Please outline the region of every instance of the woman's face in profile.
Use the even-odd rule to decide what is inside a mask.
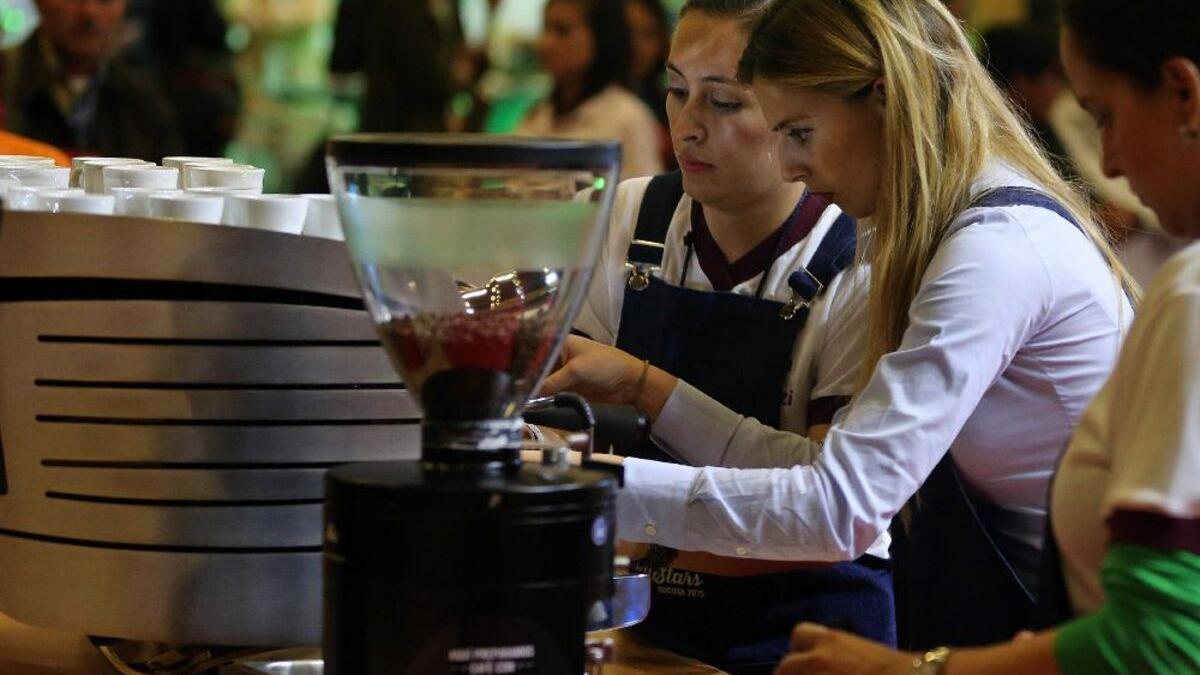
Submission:
[[[768,125],[777,135],[780,160],[785,180],[804,181],[812,192],[826,195],[844,211],[856,218],[866,218],[874,213],[877,205],[882,168],[884,104],[882,87],[876,87],[860,96],[849,98],[791,87],[765,79],[755,80],[754,91],[761,104]]]
[[[1105,174],[1111,178],[1126,177],[1134,191],[1145,204],[1156,212],[1165,229],[1176,235],[1194,237],[1200,235],[1200,140],[1186,140],[1182,132],[1190,125],[1189,116],[1195,117],[1197,91],[1187,92],[1188,79],[1198,77],[1195,64],[1183,58],[1176,58],[1164,64],[1163,80],[1155,89],[1142,86],[1125,75],[1100,68],[1088,59],[1069,29],[1063,34],[1062,55],[1065,69],[1081,104],[1092,114],[1101,132],[1103,155],[1102,164]]]

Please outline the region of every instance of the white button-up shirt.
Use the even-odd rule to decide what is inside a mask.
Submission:
[[[1100,253],[1080,231],[1052,211],[1033,207],[972,208],[961,213],[929,266],[910,308],[910,323],[897,350],[880,360],[866,387],[834,425],[822,446],[800,435],[776,430],[733,412],[681,381],[652,429],[656,440],[695,466],[668,464],[630,458],[625,461],[625,485],[618,498],[618,533],[623,538],[682,549],[774,559],[849,560],[865,554],[947,451],[952,453],[968,491],[1005,512],[1006,536],[1040,549],[1044,525],[1048,480],[1076,422],[1111,370],[1133,311]],[[976,192],[1002,186],[1037,186],[1004,166],[993,166],[976,181]],[[655,535],[644,533],[647,523],[654,523]]]

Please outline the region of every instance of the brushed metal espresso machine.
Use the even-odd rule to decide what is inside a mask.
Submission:
[[[585,647],[585,630],[639,620],[648,605],[648,585],[613,582],[612,506],[617,477],[601,471],[563,466],[556,451],[543,463],[521,464],[518,453],[524,403],[547,370],[587,286],[615,189],[616,148],[606,144],[415,137],[353,137],[331,142],[331,165],[354,265],[341,242],[262,231],[138,218],[13,212],[0,219],[0,534],[0,612],[24,623],[93,636],[119,672],[198,673],[255,649],[323,644],[329,673],[464,673],[499,668],[521,673],[582,673],[599,654]],[[118,643],[166,643],[177,659],[147,658],[124,668],[112,656]]]

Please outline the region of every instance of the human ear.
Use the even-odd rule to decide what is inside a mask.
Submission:
[[[1162,64],[1162,77],[1163,85],[1178,102],[1181,133],[1200,135],[1200,69],[1192,60],[1182,57],[1173,57]]]
[[[883,78],[877,78],[870,86],[869,98],[876,107],[880,113],[885,112],[887,95],[886,90],[886,86]]]

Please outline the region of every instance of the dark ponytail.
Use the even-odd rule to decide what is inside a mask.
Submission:
[[[1155,89],[1161,84],[1161,67],[1164,62],[1175,57],[1184,57],[1200,65],[1200,0],[1062,0],[1061,22],[1071,33],[1085,56],[1098,67],[1127,77],[1144,88]]]

